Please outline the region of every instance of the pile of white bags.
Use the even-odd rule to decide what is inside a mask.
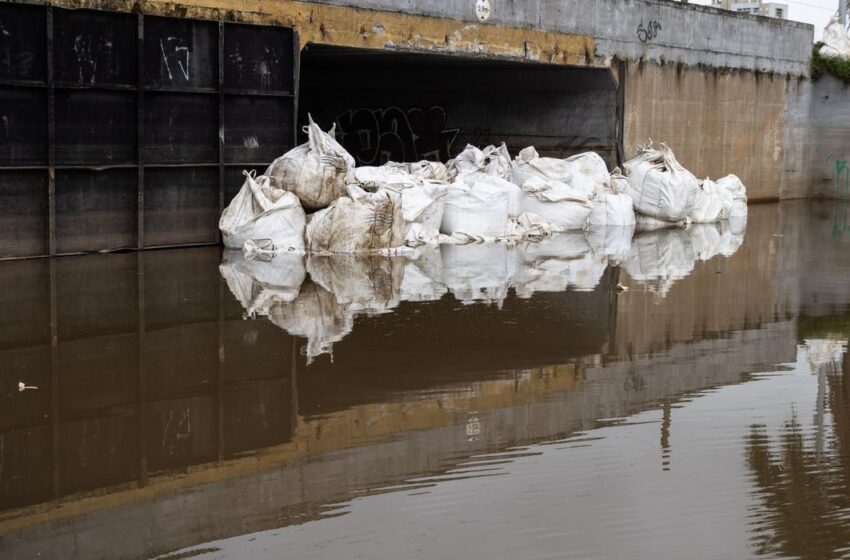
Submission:
[[[629,182],[625,192],[632,198],[636,212],[645,216],[668,222],[676,222],[687,219],[694,207],[699,188],[699,181],[677,161],[672,151],[664,144],[657,150],[650,145],[639,148],[639,155],[624,165]]]
[[[591,203],[592,209],[587,223],[589,227],[635,227],[635,213],[632,198],[625,193],[629,185],[629,180],[620,173],[619,169],[615,169],[610,178],[597,192]]]
[[[345,195],[349,172],[355,168],[354,158],[333,138],[334,128],[328,133],[323,132],[310,118],[307,130],[309,141],[291,150],[273,162],[264,174],[270,177],[273,186],[292,192],[300,199],[303,206],[309,209],[320,209],[326,207],[338,198]]]
[[[559,181],[543,179],[538,177],[531,177],[523,183],[521,187],[523,195],[521,202],[521,210],[538,216],[543,220],[551,225],[554,232],[561,232],[582,229],[591,213],[592,209],[590,200],[566,184]]]
[[[473,146],[469,145],[455,158],[449,161],[446,166],[449,177],[454,178],[473,173],[480,173],[510,180],[512,171],[510,156],[506,146],[504,143],[497,147],[491,145],[481,150]]]
[[[845,28],[839,20],[838,16],[834,16],[827,27],[824,29],[822,40],[824,44],[820,49],[819,54],[824,57],[850,59],[850,36]]]
[[[242,249],[246,241],[257,240],[267,241],[266,245],[279,252],[304,252],[305,214],[297,197],[291,193],[270,186],[269,177],[261,176],[255,180],[254,176],[245,172],[245,181],[242,188],[223,212],[219,224],[225,246],[229,248]]]
[[[369,193],[354,184],[348,187],[349,196],[339,198],[327,208],[316,213],[311,216],[306,228],[308,250],[313,253],[340,253],[344,254],[361,253],[374,253],[401,246],[404,240],[405,225],[402,217],[400,195],[387,189],[382,189],[375,193]]]
[[[521,191],[516,185],[497,176],[480,173],[471,173],[457,180],[449,186],[444,201],[444,209],[441,224],[441,232],[447,236],[462,235],[481,241],[494,241],[509,234],[509,219],[518,216],[520,203]]]
[[[512,164],[513,182],[519,186],[523,186],[529,179],[535,178],[563,183],[569,186],[578,194],[591,199],[598,189],[608,181],[609,176],[606,164],[598,154],[589,152],[563,159],[544,157],[540,157],[535,148],[531,146],[521,150]]]
[[[747,201],[746,190],[740,179],[734,175],[729,175],[720,179],[716,182],[706,179],[701,183],[694,208],[689,217],[693,223],[711,223],[734,218],[747,217]]]

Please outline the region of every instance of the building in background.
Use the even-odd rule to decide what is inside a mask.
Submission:
[[[778,18],[781,19],[787,19],[788,15],[788,4],[773,2],[765,2],[762,0],[750,2],[741,2],[730,0],[712,0],[712,5],[733,11]]]

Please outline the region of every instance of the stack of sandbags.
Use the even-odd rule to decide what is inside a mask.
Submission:
[[[699,189],[699,181],[677,161],[672,151],[665,143],[656,149],[650,145],[639,148],[639,155],[625,164],[625,171],[629,181],[625,193],[632,199],[636,213],[662,223],[675,224],[680,223],[687,219],[694,207]],[[641,221],[638,217],[637,222],[640,230]]]
[[[478,241],[493,241],[506,236],[510,233],[510,219],[518,217],[521,193],[520,189],[512,183],[495,175],[473,172],[459,177],[448,187],[447,191],[441,225],[441,234]]]
[[[521,150],[512,164],[512,179],[514,183],[521,187],[530,179],[534,178],[561,182],[572,188],[576,193],[589,199],[593,197],[599,187],[608,181],[609,175],[606,164],[599,155],[592,152],[583,153],[564,159],[545,157],[540,157],[535,148],[531,146]]]
[[[247,242],[262,240],[267,250],[280,253],[303,252],[305,248],[304,238],[305,222],[305,214],[297,197],[291,193],[271,186],[269,178],[265,176],[255,177],[244,171],[245,181],[242,188],[223,212],[219,224],[225,247],[241,250]]]
[[[351,155],[333,138],[334,128],[328,133],[323,132],[309,117],[309,124],[307,128],[308,142],[291,150],[273,162],[265,173],[271,180],[273,186],[293,193],[300,199],[303,206],[308,209],[321,209],[330,205],[333,201],[346,194],[349,173],[355,168],[355,162]]]
[[[307,225],[307,246],[310,252],[323,254],[334,253],[348,254],[385,252],[400,247],[404,244],[405,223],[401,211],[401,198],[399,194],[387,189],[381,189],[374,193],[369,193],[355,185],[349,185],[348,190],[349,196],[338,198],[327,208],[312,215]]]
[[[706,179],[701,183],[697,196],[694,208],[689,216],[690,220],[695,223],[711,223],[723,220],[746,218],[747,214],[747,200],[746,189],[740,179],[734,175],[729,175],[720,179],[716,182]]]

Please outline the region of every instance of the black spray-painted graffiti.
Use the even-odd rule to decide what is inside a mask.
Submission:
[[[358,109],[346,111],[336,117],[337,139],[354,157],[360,165],[380,165],[389,161],[409,162],[425,159],[440,161],[449,160],[452,145],[459,133],[459,129],[446,129],[447,113],[443,107],[435,106],[428,109],[416,108],[405,110],[398,107],[392,107],[381,109]]]
[[[645,27],[642,20],[637,29],[637,38],[643,43],[653,40],[658,37],[658,33],[662,28],[661,24],[655,20],[651,20]]]

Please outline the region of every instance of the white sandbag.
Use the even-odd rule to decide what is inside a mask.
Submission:
[[[440,300],[448,291],[444,279],[441,249],[435,245],[418,249],[415,255],[409,258],[404,268],[404,272],[400,289],[402,301],[422,302]]]
[[[598,154],[589,152],[563,159],[544,157],[539,156],[534,146],[522,149],[512,164],[513,178],[514,183],[521,186],[534,177],[547,180],[552,180],[567,184],[576,192],[588,198],[592,198],[598,189],[607,182],[609,177],[606,164]]]
[[[448,192],[443,199],[445,204],[441,227],[441,233],[448,235],[461,234],[477,237],[494,239],[504,236],[508,233],[509,219],[521,195],[521,191],[513,184],[498,177],[475,173],[457,180],[448,187]]]
[[[269,177],[261,176],[255,180],[252,174],[244,172],[245,180],[242,188],[223,212],[219,222],[225,247],[242,249],[247,240],[268,240],[274,252],[303,252],[305,248],[304,236],[305,224],[305,214],[297,197],[291,193],[270,186]]]
[[[441,182],[427,180],[414,187],[401,191],[401,211],[405,224],[405,243],[409,246],[416,246],[435,242],[439,236],[445,207],[444,199],[448,192],[448,184]]]
[[[500,243],[490,243],[486,244],[460,245],[440,245],[445,283],[457,300],[465,304],[476,303],[486,303],[500,305],[508,295],[509,281],[512,270],[509,264],[509,247]]]
[[[312,280],[334,295],[338,303],[344,307],[347,312],[356,315],[376,315],[388,312],[397,307],[401,300],[401,293],[400,289],[406,261],[403,257],[391,257],[375,255],[318,255],[310,254],[307,259],[307,269]]]
[[[632,243],[631,252],[623,267],[632,279],[647,286],[650,291],[663,298],[677,281],[687,276],[693,271],[695,258],[689,236],[684,229],[667,229],[636,235]]]
[[[480,173],[510,180],[512,171],[510,156],[506,146],[503,142],[499,147],[488,146],[482,150],[468,144],[465,149],[455,158],[449,161],[446,166],[449,177],[455,178],[470,173]]]
[[[402,216],[400,195],[386,189],[382,189],[375,193],[368,193],[355,185],[350,185],[348,191],[350,196],[339,198],[329,207],[312,215],[306,227],[308,249],[314,253],[337,253],[344,254],[373,253],[402,246],[404,242],[405,224]]]
[[[837,58],[850,59],[850,37],[846,29],[835,15],[831,20],[828,26],[824,29],[822,40],[824,44],[819,51],[819,55],[830,58]]]
[[[417,179],[422,180],[449,181],[449,173],[446,166],[443,163],[426,160],[410,163],[389,163],[388,166],[396,167],[403,170]]]
[[[553,226],[553,231],[562,231],[579,230],[583,228],[592,210],[591,204],[587,197],[577,192],[566,184],[558,181],[542,179],[538,177],[532,177],[522,185],[522,211],[535,214]]]
[[[613,172],[605,185],[597,191],[596,195],[591,201],[592,210],[588,219],[588,225],[599,228],[612,227],[634,227],[636,222],[632,198],[624,193],[628,186],[628,179],[620,173],[618,169]]]
[[[746,218],[748,210],[746,189],[741,180],[736,176],[730,174],[718,180],[716,184],[724,199],[723,219],[736,218]]]
[[[268,308],[275,303],[293,301],[298,295],[306,276],[304,256],[297,254],[278,254],[268,261],[252,261],[245,258],[240,250],[224,250],[220,267],[220,273],[234,297],[238,300],[249,316],[266,314]]]
[[[657,150],[651,147],[643,147],[639,156],[625,165],[628,171],[629,185],[625,193],[632,198],[636,213],[662,220],[676,222],[687,218],[694,206],[700,182],[677,161],[672,151],[664,144]]]
[[[355,168],[351,174],[355,183],[365,190],[377,190],[381,188],[389,188],[395,190],[401,190],[414,187],[420,184],[421,180],[412,176],[407,171],[400,167],[392,166],[382,166],[378,167],[365,166]]]
[[[623,226],[603,226],[591,224],[585,232],[588,243],[595,254],[607,259],[610,265],[621,265],[628,257],[631,251],[631,245],[635,230],[635,225]]]
[[[306,338],[307,342],[305,350],[308,365],[317,357],[323,354],[330,354],[332,360],[333,344],[341,340],[350,333],[354,325],[354,315],[347,312],[342,305],[338,303],[334,295],[316,284],[309,282],[303,286],[299,295],[294,301],[271,306],[267,311],[267,316],[272,323],[294,336]]]
[[[707,178],[700,183],[695,199],[694,205],[688,217],[693,223],[702,224],[713,223],[721,220],[724,216],[724,209],[731,206],[731,200],[724,196],[723,191],[712,181]]]
[[[338,198],[345,195],[349,172],[355,168],[355,160],[333,137],[333,127],[329,134],[323,132],[310,118],[307,130],[309,140],[306,144],[296,147],[277,159],[270,165],[265,174],[271,177],[272,185],[294,193],[301,201],[305,208],[316,209],[324,208]]]

